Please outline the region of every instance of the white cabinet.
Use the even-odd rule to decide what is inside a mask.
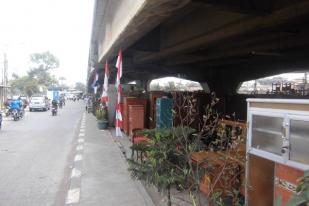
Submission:
[[[246,206],[274,205],[277,199],[282,197],[282,205],[285,205],[286,203],[296,191],[290,188],[296,188],[297,180],[303,175],[303,171],[309,169],[309,100],[279,99],[248,99],[247,119],[248,121],[247,144],[246,181]]]
[[[309,118],[304,118],[304,116],[290,116],[289,119],[289,126],[290,124],[289,131],[289,159],[292,161],[298,162],[304,164],[309,165]]]
[[[301,169],[309,169],[309,100],[264,99],[248,99],[248,123],[249,127],[247,139],[247,150],[249,154],[253,154],[270,160],[276,162],[284,164]]]

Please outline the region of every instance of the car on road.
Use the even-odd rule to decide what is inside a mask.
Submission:
[[[47,98],[43,96],[32,96],[30,100],[29,107],[29,111],[32,112],[32,111],[39,110],[46,111],[50,109],[50,106],[48,98]]]

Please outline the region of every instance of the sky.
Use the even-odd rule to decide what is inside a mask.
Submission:
[[[92,21],[94,0],[0,0],[0,63],[3,62],[3,53],[7,53],[8,58],[9,80],[12,73],[16,73],[20,75],[25,74],[29,70],[30,60],[30,54],[49,51],[59,59],[60,67],[54,70],[53,73],[57,77],[65,77],[67,80],[67,84],[72,85],[76,82],[85,82],[86,78]]]

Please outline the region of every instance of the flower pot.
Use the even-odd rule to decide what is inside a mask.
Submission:
[[[106,120],[97,120],[97,124],[99,129],[101,130],[109,128],[108,127],[108,121]]]

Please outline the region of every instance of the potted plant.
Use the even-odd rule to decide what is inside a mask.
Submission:
[[[96,111],[96,115],[98,127],[100,129],[107,129],[108,127],[108,122],[107,107],[105,105],[101,104],[97,107]]]

